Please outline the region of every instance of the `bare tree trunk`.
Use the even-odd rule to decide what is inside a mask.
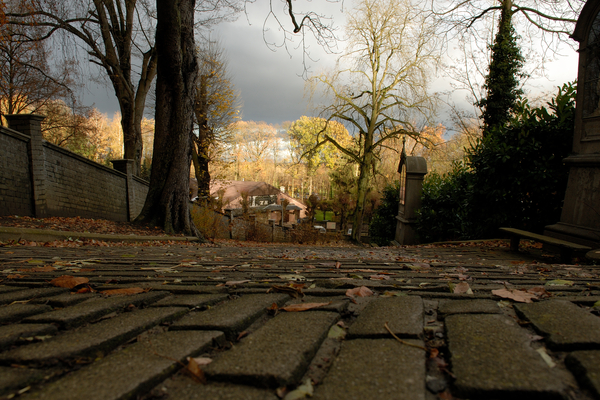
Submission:
[[[161,226],[169,233],[182,233],[201,237],[191,218],[189,206],[189,188],[194,102],[198,69],[194,39],[194,0],[157,0],[157,10],[158,20],[156,34],[156,47],[158,55],[158,71],[156,85],[156,105],[154,150],[149,192],[142,212],[136,221]]]
[[[208,92],[207,88],[209,76],[205,75],[200,75],[200,90],[196,93],[194,109],[198,126],[198,136],[195,140],[195,146],[193,146],[195,175],[198,183],[198,198],[201,204],[206,205],[210,197],[210,184],[209,161],[209,147],[213,137],[208,121]]]
[[[374,157],[371,151],[367,150],[365,153],[364,160],[359,166],[360,170],[357,185],[357,201],[354,213],[352,232],[351,236],[353,240],[360,242],[361,238],[362,228],[365,211],[366,202],[366,198],[369,191],[369,176]]]

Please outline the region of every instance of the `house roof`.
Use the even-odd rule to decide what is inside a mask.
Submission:
[[[302,212],[306,211],[306,206],[301,202],[280,191],[280,190],[273,186],[264,182],[211,180],[210,190],[211,196],[215,196],[220,189],[224,189],[223,200],[224,208],[229,209],[234,209],[241,208],[241,193],[247,192],[249,196],[254,196],[277,195],[277,204],[281,204],[281,199],[286,199],[289,203],[297,206],[301,208]]]

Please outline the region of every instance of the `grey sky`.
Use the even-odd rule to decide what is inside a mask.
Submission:
[[[293,121],[304,115],[311,115],[307,100],[304,96],[304,81],[300,76],[303,71],[302,50],[293,48],[299,44],[297,36],[289,45],[291,55],[284,49],[270,50],[263,40],[263,22],[268,13],[267,2],[258,2],[248,5],[248,15],[241,14],[236,22],[223,23],[214,29],[211,38],[220,40],[228,60],[228,67],[236,89],[240,91],[243,103],[242,116],[244,120],[263,121],[273,124],[278,124],[284,121]],[[527,83],[531,94],[546,91],[555,91],[555,87],[575,78],[577,66],[577,53],[567,47],[562,53],[568,55],[548,65],[548,76],[544,78],[532,79]],[[110,117],[118,110],[118,103],[110,87],[103,87],[90,81],[87,88],[91,93],[86,93],[83,100],[86,105],[95,104],[96,108]],[[319,61],[308,63],[312,70],[317,72],[334,64],[337,55],[326,55],[314,41],[310,45],[311,55]],[[341,3],[319,2],[318,6],[325,4],[325,15],[332,16],[339,27],[343,24],[344,14],[340,12]],[[432,91],[450,90],[450,85],[447,80],[438,79],[433,86]],[[269,24],[270,30],[267,34],[272,38],[282,38],[273,24]],[[456,93],[453,100],[468,107],[464,98],[466,93]],[[291,25],[283,14],[281,22]],[[442,112],[440,122],[445,123]],[[317,2],[307,3],[317,7]],[[347,1],[345,7],[350,5]]]

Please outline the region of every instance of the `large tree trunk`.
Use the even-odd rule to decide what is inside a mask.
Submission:
[[[195,55],[194,32],[194,0],[157,0],[157,10],[158,20],[156,34],[156,47],[158,58],[158,71],[156,85],[156,104],[154,150],[149,192],[142,212],[136,221],[161,226],[169,233],[181,233],[201,236],[191,220],[189,205],[189,188],[194,102],[198,67]]]

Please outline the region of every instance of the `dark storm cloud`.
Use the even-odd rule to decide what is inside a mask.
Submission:
[[[236,88],[240,91],[243,102],[243,119],[276,123],[288,120],[295,120],[307,113],[304,95],[304,80],[298,75],[302,73],[303,67],[301,54],[297,53],[291,59],[284,49],[279,49],[274,52],[269,49],[263,40],[261,27],[230,23],[222,26],[215,33],[216,37],[221,43],[226,52],[229,70]]]

